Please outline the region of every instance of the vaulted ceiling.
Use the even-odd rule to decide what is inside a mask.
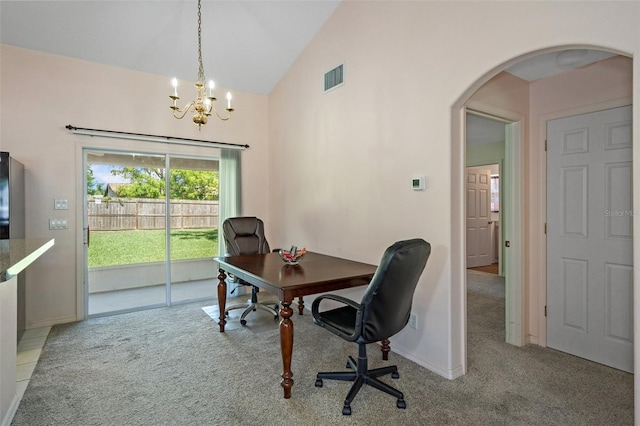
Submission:
[[[64,1],[4,1],[0,2],[0,42],[7,44],[172,77],[195,82],[198,73],[197,28],[197,2],[193,0],[139,1],[88,0]],[[202,55],[207,79],[214,79],[216,84],[227,88],[268,95],[339,4],[339,0],[265,1],[221,1],[203,0],[201,9],[202,17]]]
[[[1,0],[0,5],[0,42],[6,44],[162,75],[177,77],[182,80],[195,81],[197,77],[197,2],[193,0],[137,0],[13,1]],[[341,0],[299,0],[295,1],[263,0],[202,0],[202,54],[207,78],[215,80],[217,85],[232,89],[268,95],[338,6]],[[530,81],[605,58],[610,54],[594,51],[571,51],[567,53],[547,54],[515,65],[506,71]]]

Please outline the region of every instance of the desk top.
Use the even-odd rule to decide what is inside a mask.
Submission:
[[[6,281],[13,276],[19,273],[55,244],[55,239],[9,239],[7,240],[0,240],[0,282]]]
[[[377,266],[307,251],[303,260],[297,265],[288,265],[284,263],[277,253],[254,255],[219,257],[214,259],[219,262],[221,269],[232,274],[249,283],[279,294],[282,300],[289,300],[295,297],[357,286],[367,285],[375,273]]]

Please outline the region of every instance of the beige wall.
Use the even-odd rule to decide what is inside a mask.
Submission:
[[[530,99],[529,98],[529,82],[506,72],[500,72],[479,88],[471,95],[468,104],[471,108],[475,108],[483,112],[486,108],[497,111],[499,116],[500,111],[504,111],[503,114],[520,115],[528,122],[529,106]]]
[[[268,198],[265,190],[268,182],[267,145],[267,96],[234,91],[237,111],[234,119],[223,123],[213,119],[200,133],[187,116],[183,121],[172,118],[169,108],[170,78],[123,69],[4,45],[0,45],[1,99],[2,124],[0,136],[0,149],[9,152],[26,166],[26,238],[56,238],[56,246],[26,271],[27,303],[27,328],[82,319],[82,245],[82,183],[81,146],[140,151],[151,150],[164,153],[186,154],[199,156],[218,155],[218,149],[194,147],[182,148],[170,145],[73,135],[64,128],[67,124],[81,127],[172,136],[235,143],[248,144],[252,147],[243,152],[243,178],[246,189],[243,195],[244,212],[268,218]],[[49,218],[68,218],[70,226],[68,230],[52,231],[48,229]],[[53,211],[54,199],[69,199],[69,211]],[[196,92],[181,81],[181,94],[185,100]]]
[[[321,251],[375,263],[388,244],[406,237],[423,237],[433,244],[432,256],[417,288],[413,309],[418,315],[418,330],[406,329],[392,340],[393,349],[448,378],[463,374],[466,368],[462,172],[464,167],[463,122],[462,106],[475,91],[504,68],[524,58],[553,49],[582,46],[602,47],[632,54],[639,49],[638,3],[584,2],[363,2],[344,1],[269,97],[271,172],[271,216],[282,215],[277,232],[285,242],[293,242]],[[321,94],[322,73],[345,60],[346,85],[328,94]],[[530,158],[532,147],[523,145],[523,189],[533,187],[529,179],[538,163]],[[517,96],[509,98],[516,104],[500,106],[525,116],[524,144],[529,137],[529,105]],[[540,244],[531,251],[524,249],[524,291],[528,290],[529,274]],[[426,175],[427,191],[412,192],[408,183],[414,174]],[[531,238],[532,217],[524,215],[524,238]],[[527,97],[527,88],[520,83],[514,89]],[[524,199],[523,212],[532,207],[533,199]],[[481,102],[491,102],[490,93],[481,94]],[[527,327],[527,306],[522,306]]]
[[[469,167],[494,164],[497,168],[504,161],[505,153],[505,141],[496,142],[467,146],[466,153],[466,166]]]

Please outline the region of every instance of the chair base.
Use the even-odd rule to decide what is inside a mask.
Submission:
[[[247,322],[245,318],[250,313],[259,309],[266,311],[274,315],[274,320],[277,320],[279,318],[279,314],[278,310],[279,306],[276,302],[258,302],[257,294],[258,292],[258,287],[252,286],[251,298],[249,302],[245,304],[240,304],[234,305],[226,309],[224,313],[225,318],[230,313],[228,312],[232,310],[245,308],[245,311],[242,313],[240,321],[241,325],[245,326]],[[272,309],[271,307],[272,303],[274,307]]]
[[[270,313],[274,316],[274,320],[278,320],[279,316],[278,309],[278,305],[273,301],[274,308],[272,308],[266,303],[248,303],[244,304],[234,305],[230,307],[225,310],[225,316],[228,316],[230,310],[246,308],[241,315],[240,323],[244,326],[247,322],[245,318],[250,313],[259,309],[266,311]]]
[[[357,363],[350,355],[347,361],[347,367],[353,371],[333,372],[319,372],[316,377],[315,387],[323,387],[323,379],[346,381],[352,381],[354,382],[345,398],[342,413],[344,415],[351,415],[351,403],[361,388],[363,384],[369,385],[388,394],[393,396],[397,399],[396,404],[397,408],[403,409],[407,408],[403,393],[391,386],[377,379],[378,377],[390,374],[393,379],[399,378],[397,366],[390,366],[369,370],[367,369],[366,344],[359,343],[359,357]]]

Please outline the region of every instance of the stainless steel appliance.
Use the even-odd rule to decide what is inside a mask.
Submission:
[[[21,239],[25,237],[25,223],[24,168],[23,164],[11,157],[8,152],[0,152],[0,239]]]
[[[0,239],[25,239],[25,198],[24,191],[25,181],[23,164],[11,157],[8,152],[0,152]],[[26,318],[25,311],[25,282],[24,273],[19,273],[17,279],[17,340],[19,341],[23,334],[25,329],[25,322]]]

